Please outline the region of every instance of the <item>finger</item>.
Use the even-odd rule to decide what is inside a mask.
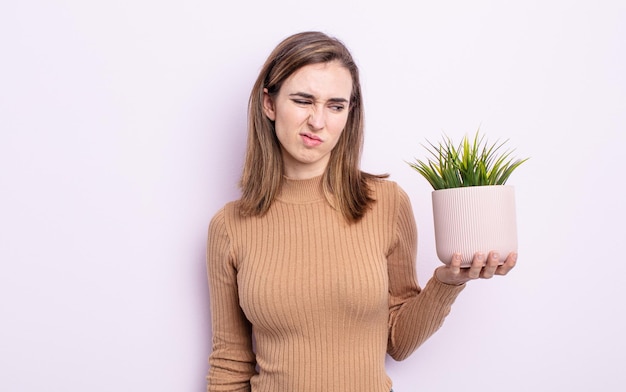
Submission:
[[[454,253],[450,264],[450,271],[455,274],[456,274],[460,273],[462,258],[460,253]]]
[[[443,283],[455,285],[464,283],[468,279],[464,279],[462,274],[463,272],[461,268],[462,258],[460,253],[454,253],[450,261],[447,265],[439,267],[435,270],[435,275],[438,280]]]
[[[485,279],[489,279],[493,277],[499,265],[500,257],[498,252],[493,252],[493,251],[489,253],[486,264],[481,273],[481,277]]]
[[[506,275],[510,270],[514,268],[517,262],[518,254],[514,252],[511,252],[507,257],[504,263],[498,267],[498,268],[495,273],[498,275]]]
[[[470,267],[468,273],[469,278],[474,279],[475,279],[479,278],[482,270],[485,264],[485,257],[484,253],[478,252],[477,251],[474,256]]]

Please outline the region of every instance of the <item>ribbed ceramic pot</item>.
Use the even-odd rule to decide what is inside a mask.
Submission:
[[[445,189],[433,191],[432,196],[436,248],[438,258],[445,264],[449,264],[454,253],[458,252],[462,254],[462,267],[470,267],[474,252],[482,252],[486,254],[490,251],[497,251],[501,256],[501,263],[509,253],[517,251],[517,230],[514,187],[506,185],[495,185],[493,186],[480,186]]]

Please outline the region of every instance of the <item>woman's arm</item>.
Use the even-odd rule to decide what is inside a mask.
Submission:
[[[465,286],[444,284],[435,277],[431,278],[423,290],[418,286],[415,267],[417,244],[417,231],[409,198],[403,190],[398,188],[394,229],[395,241],[387,258],[389,278],[389,304],[390,308],[389,323],[388,353],[396,360],[401,360],[406,358],[435,332],[439,329],[448,314],[455,299]]]
[[[461,255],[455,254],[448,265],[438,267],[432,277],[423,290],[419,288],[415,274],[415,265],[417,242],[417,233],[409,198],[403,190],[399,189],[395,227],[396,241],[388,257],[390,293],[390,307],[388,353],[397,360],[405,359],[436,331],[440,328],[451,309],[452,304],[467,282],[476,279],[488,279],[496,275],[505,275],[516,265],[517,253],[509,254],[503,264],[499,265],[500,256],[494,252],[486,254],[476,253],[469,268],[461,268]]]
[[[255,356],[252,349],[251,326],[239,305],[239,301],[235,260],[231,247],[231,243],[227,230],[224,208],[215,215],[210,224],[207,245],[207,266],[210,294],[212,329],[212,352],[209,358],[210,369],[209,370],[207,391],[250,391],[250,379],[255,373]]]

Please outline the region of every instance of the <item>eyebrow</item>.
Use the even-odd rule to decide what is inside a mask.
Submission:
[[[297,92],[295,93],[289,94],[290,97],[300,97],[308,99],[315,100],[315,96],[311,94],[302,92]],[[331,98],[327,101],[331,102],[340,103],[346,103],[350,102],[347,99],[343,98]]]

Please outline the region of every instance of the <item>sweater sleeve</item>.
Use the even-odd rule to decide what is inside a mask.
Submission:
[[[236,265],[227,228],[224,208],[214,216],[209,226],[206,261],[210,293],[212,328],[212,352],[209,358],[210,369],[207,378],[207,391],[250,391],[250,379],[255,373],[255,356],[252,348],[251,327],[239,305]]]
[[[389,316],[389,322],[388,353],[396,360],[404,360],[435,332],[441,327],[445,318],[450,312],[452,304],[465,285],[455,286],[441,283],[433,276],[424,288],[420,288],[417,282],[415,265],[417,246],[417,231],[409,197],[402,189],[398,187],[394,227],[395,239],[388,257],[389,289],[390,293],[389,300],[390,311]]]

